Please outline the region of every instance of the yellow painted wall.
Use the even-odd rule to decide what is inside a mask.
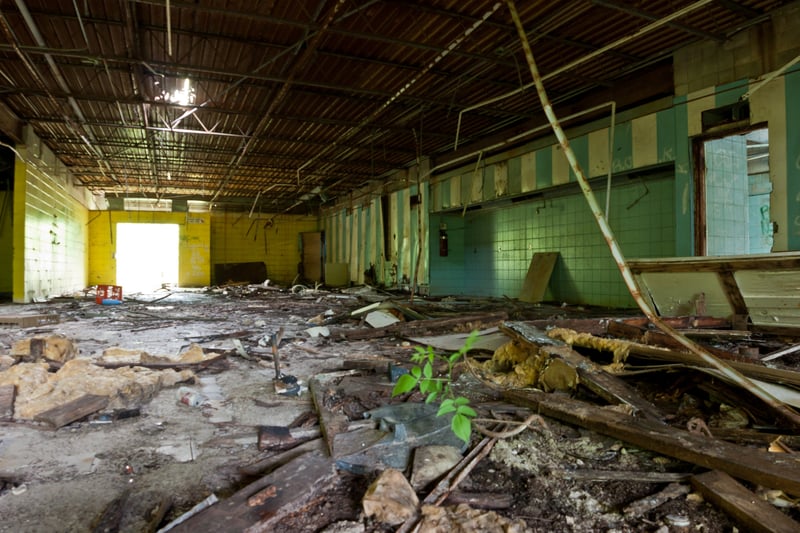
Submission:
[[[298,273],[298,264],[301,259],[299,233],[319,230],[318,217],[293,215],[261,215],[249,218],[247,213],[213,213],[211,220],[211,265],[218,264],[254,262],[265,262],[268,279],[278,283],[291,283]]]
[[[25,246],[25,216],[26,166],[18,157],[15,161],[13,212],[13,248],[15,252],[12,259],[13,295],[14,302],[19,303],[25,302],[25,256],[24,252]]]
[[[207,213],[186,213],[127,211],[92,211],[88,222],[89,256],[89,285],[116,284],[116,224],[123,223],[178,224],[179,228],[179,287],[202,287],[210,284],[211,245],[211,216]]]
[[[13,226],[13,191],[0,191],[0,294],[4,294],[8,295],[12,294],[12,282],[13,278],[12,274]]]

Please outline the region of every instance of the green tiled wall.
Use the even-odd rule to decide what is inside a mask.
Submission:
[[[742,219],[742,214],[747,212],[749,191],[747,174],[746,141],[743,136],[733,136],[711,140],[705,143],[706,176],[706,218],[707,254],[712,256],[745,254],[749,251],[748,228],[747,221]]]
[[[557,250],[560,254],[546,296],[546,300],[630,308],[635,305],[626,288],[593,216],[581,194],[505,207],[485,212],[468,212],[465,217],[453,214],[431,215],[431,228],[437,228],[441,222],[447,225],[449,248],[448,257],[431,254],[431,293],[439,295],[451,294],[518,297],[533,252]],[[620,245],[629,257],[653,257],[674,255],[675,242],[674,217],[671,204],[663,201],[674,194],[672,179],[658,179],[615,187],[612,191],[610,220]],[[430,242],[433,251],[438,249],[437,237],[432,231]]]

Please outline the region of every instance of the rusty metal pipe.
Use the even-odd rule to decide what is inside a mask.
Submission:
[[[615,260],[629,291],[641,310],[654,325],[677,341],[687,349],[699,357],[710,366],[720,371],[727,379],[749,391],[768,405],[779,415],[795,427],[800,428],[800,415],[746,377],[724,363],[697,344],[684,336],[661,320],[643,297],[611,229],[595,197],[584,173],[555,114],[546,92],[526,34],[513,0],[506,0],[521,42],[539,97],[543,109],[574,173],[589,206]]]

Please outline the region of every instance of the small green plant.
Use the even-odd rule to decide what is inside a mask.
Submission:
[[[455,413],[451,423],[451,428],[454,434],[468,444],[471,433],[471,419],[475,417],[477,413],[469,406],[469,399],[454,394],[451,387],[453,369],[458,360],[468,352],[479,335],[479,331],[472,331],[461,348],[448,356],[436,354],[431,346],[423,347],[417,346],[411,358],[412,362],[418,365],[411,368],[410,373],[400,376],[391,394],[395,396],[409,392],[418,387],[420,392],[426,396],[425,403],[431,403],[439,399],[441,403],[436,416],[440,416],[450,413]],[[447,372],[441,376],[434,376],[434,366],[437,360],[447,362]]]

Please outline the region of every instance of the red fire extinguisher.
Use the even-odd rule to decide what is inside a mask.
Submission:
[[[439,231],[439,256],[444,257],[448,256],[448,238],[445,224],[441,224]]]

